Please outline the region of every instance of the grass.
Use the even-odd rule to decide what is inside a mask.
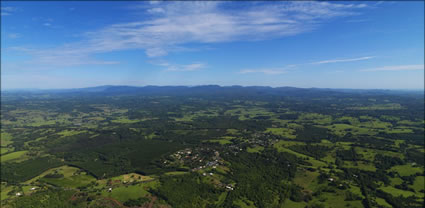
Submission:
[[[13,138],[11,134],[5,132],[1,132],[0,139],[0,143],[1,147],[5,147],[10,144],[13,143],[12,138]]]
[[[253,202],[247,199],[241,199],[233,201],[233,204],[237,206],[237,207],[244,208],[255,208],[255,206]]]
[[[386,130],[383,132],[394,134],[409,133],[413,133],[413,130],[412,129],[400,128],[395,128],[393,129]]]
[[[62,166],[55,168],[50,169],[31,179],[23,183],[25,184],[29,184],[38,180],[44,177],[45,175],[56,172],[60,173],[64,175],[64,177],[69,177],[73,175],[77,170],[79,170],[78,168],[65,165],[66,166]]]
[[[79,175],[71,176],[72,177],[56,178],[44,178],[40,179],[40,181],[45,182],[52,185],[59,187],[74,188],[85,186],[96,180],[93,176],[89,175],[86,174],[88,173],[83,172]]]
[[[124,174],[119,176],[113,177],[112,176],[111,180],[118,180],[130,182],[136,181],[139,182],[143,181],[152,180],[153,178],[149,176],[145,176],[140,174],[134,173],[130,173],[128,174]]]
[[[147,139],[153,139],[157,137],[158,136],[154,133],[152,133],[144,137]]]
[[[332,116],[319,114],[317,113],[303,113],[298,117],[297,121],[298,121],[301,123],[309,123],[311,122],[315,124],[326,125],[331,124],[332,120]]]
[[[171,171],[173,172],[168,172],[163,175],[169,175],[167,176],[174,175],[181,175],[189,173],[190,172],[180,171]]]
[[[116,123],[128,124],[135,123],[142,121],[143,120],[137,120],[139,119],[133,120],[131,120],[127,118],[120,117],[120,118],[113,120],[111,120],[111,122]]]
[[[220,205],[224,202],[228,194],[228,192],[223,192],[223,194],[222,192],[218,198],[217,202],[215,204],[219,206]]]
[[[247,152],[252,153],[258,153],[262,151],[263,149],[264,151],[264,147],[260,146],[256,146],[252,148],[250,147],[247,148]]]
[[[398,177],[393,177],[395,178],[390,178],[391,184],[393,186],[402,184],[403,180],[402,179]]]
[[[112,192],[108,192],[107,189],[103,190],[102,193],[103,196],[114,198],[122,203],[130,199],[135,199],[149,195],[148,188],[154,188],[158,186],[159,182],[157,181],[151,181],[153,182],[143,183],[133,185],[116,187],[112,188]]]
[[[319,172],[316,171],[316,172],[305,171],[301,173],[297,173],[295,178],[294,179],[294,183],[302,187],[307,190],[314,191],[314,190],[317,186],[317,183],[314,182],[317,177],[319,176]]]
[[[399,110],[403,108],[400,104],[396,103],[389,103],[387,104],[380,104],[367,106],[355,107],[348,107],[348,109],[353,110]]]
[[[195,117],[195,115],[192,115],[184,114],[183,117],[179,118],[175,118],[174,117],[175,121],[182,122],[188,122],[192,121]]]
[[[85,131],[69,130],[66,130],[62,131],[56,134],[62,135],[60,136],[63,137],[71,136],[87,132]]]
[[[386,208],[391,208],[392,206],[385,201],[385,200],[381,198],[377,198],[374,200],[378,203],[377,204]]]
[[[390,169],[390,171],[394,171],[398,172],[400,176],[409,176],[418,173],[422,173],[424,171],[423,167],[414,167],[410,164],[404,164],[406,165],[401,165],[395,166]]]
[[[360,187],[352,185],[350,185],[350,189],[349,190],[353,193],[359,195],[357,196],[362,196],[363,199],[363,197]]]
[[[228,115],[235,116],[239,116],[239,120],[245,120],[258,116],[273,116],[274,114],[266,109],[259,107],[251,107],[247,108],[243,106],[235,105],[236,108],[229,110],[228,110],[223,114]]]
[[[0,156],[2,164],[4,162],[15,160],[22,159],[23,159],[28,151],[26,150],[24,151],[19,151],[11,153],[4,155]]]
[[[324,162],[320,161],[317,160],[312,157],[296,152],[289,149],[285,147],[286,145],[284,144],[288,142],[286,141],[280,141],[276,143],[275,142],[274,147],[280,152],[287,152],[296,155],[297,157],[304,158],[308,158],[307,162],[311,163],[314,167],[321,167],[326,166],[328,165]],[[298,143],[300,142],[295,142]]]
[[[239,135],[239,133],[240,135],[239,130],[235,129],[227,129],[226,132],[232,135]]]
[[[330,141],[325,139],[323,139],[322,138],[321,143],[326,144],[334,144]]]
[[[344,168],[354,168],[367,171],[376,171],[376,167],[371,163],[366,163],[362,161],[357,162],[357,166],[354,162],[350,161],[344,161]]]
[[[377,133],[375,132],[368,128],[363,126],[363,127],[351,125],[349,124],[331,124],[333,125],[324,126],[327,128],[333,133],[339,136],[343,136],[347,133],[350,132],[353,134],[364,134],[373,135]]]
[[[424,190],[425,184],[425,177],[423,176],[417,176],[415,179],[414,184],[409,186],[410,187],[414,189],[418,194],[420,192],[418,191]]]
[[[335,162],[335,158],[334,154],[330,153],[331,154],[326,154],[326,156],[320,159],[328,163],[333,163]]]
[[[354,125],[354,126],[359,124],[361,122],[356,118],[348,116],[343,116],[341,117],[340,117],[336,119],[335,118],[335,122],[347,122],[351,124],[349,125]]]
[[[0,197],[2,201],[7,199],[11,196],[8,195],[9,192],[13,190],[13,186],[7,186],[7,187],[2,185],[1,188]]]
[[[46,178],[40,177],[40,181],[43,182],[56,186],[60,187],[75,188],[88,185],[88,184],[96,180],[93,176],[89,175],[85,172],[76,173],[81,169],[75,167],[67,166],[62,166],[54,169],[49,172],[50,173],[56,172],[60,174],[63,174],[65,176],[62,178]]]
[[[5,154],[13,151],[15,149],[12,147],[1,147],[0,150],[0,154]]]
[[[282,136],[289,139],[294,139],[296,138],[295,131],[294,129],[286,128],[266,128],[268,129],[264,132],[271,133],[277,135]]]
[[[403,190],[395,188],[391,186],[385,186],[380,188],[381,190],[386,192],[396,197],[401,195],[401,196],[405,197],[414,196],[415,194],[415,193],[408,191]]]
[[[363,208],[361,201],[345,201],[345,196],[344,192],[340,191],[335,192],[337,193],[322,193],[321,196],[327,201],[323,202],[323,203],[326,208],[334,208],[349,207],[347,206],[354,208]]]

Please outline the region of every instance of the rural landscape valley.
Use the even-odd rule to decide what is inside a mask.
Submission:
[[[177,0],[121,1],[117,0],[39,1],[0,0],[0,208],[425,208],[425,1],[358,1],[294,0],[272,1]]]
[[[184,87],[154,87],[103,86],[70,90],[13,91],[2,92],[1,115],[1,207],[174,207],[178,208],[201,207],[312,207],[403,207],[424,207],[424,92],[376,90],[348,90],[254,87],[230,87],[208,86]]]

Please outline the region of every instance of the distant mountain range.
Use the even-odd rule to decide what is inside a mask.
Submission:
[[[307,88],[285,87],[250,86],[227,86],[211,85],[189,86],[144,86],[140,87],[136,86],[121,86],[105,85],[103,86],[69,89],[26,89],[4,90],[1,93],[8,94],[12,93],[15,94],[69,94],[74,95],[78,94],[99,95],[229,95],[236,94],[259,95],[272,95],[303,96],[323,94],[324,95],[336,95],[342,93],[365,94],[373,95],[380,94],[396,94],[400,95],[407,94],[415,94],[424,95],[424,90],[393,90],[371,89],[342,89],[320,88]]]

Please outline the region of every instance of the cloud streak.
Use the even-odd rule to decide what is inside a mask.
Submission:
[[[325,64],[334,63],[347,62],[351,62],[367,60],[374,58],[376,57],[371,56],[367,56],[365,57],[354,58],[348,59],[340,59],[326,60],[315,62],[311,64]]]
[[[347,62],[351,62],[367,60],[374,58],[374,56],[368,56],[364,57],[355,58],[347,59],[338,59],[326,60],[310,63],[296,64],[288,65],[282,68],[278,68],[260,69],[245,69],[238,72],[241,74],[258,73],[262,73],[268,75],[274,75],[287,73],[290,69],[294,69],[299,66],[312,65],[325,64],[334,63]]]
[[[372,68],[360,70],[361,71],[367,72],[376,71],[401,71],[418,70],[424,70],[424,68],[425,68],[423,64],[422,65],[418,64],[420,65],[401,65],[387,66]]]

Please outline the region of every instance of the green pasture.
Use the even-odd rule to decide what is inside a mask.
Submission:
[[[26,155],[26,153],[29,151],[25,150],[23,151],[19,151],[11,153],[10,153],[0,156],[2,164],[4,162],[15,160],[20,160],[25,159]]]
[[[389,170],[392,171],[396,171],[401,176],[409,176],[418,173],[422,173],[424,172],[424,168],[422,167],[415,167],[410,164],[406,164],[404,165],[400,165],[394,166]]]

